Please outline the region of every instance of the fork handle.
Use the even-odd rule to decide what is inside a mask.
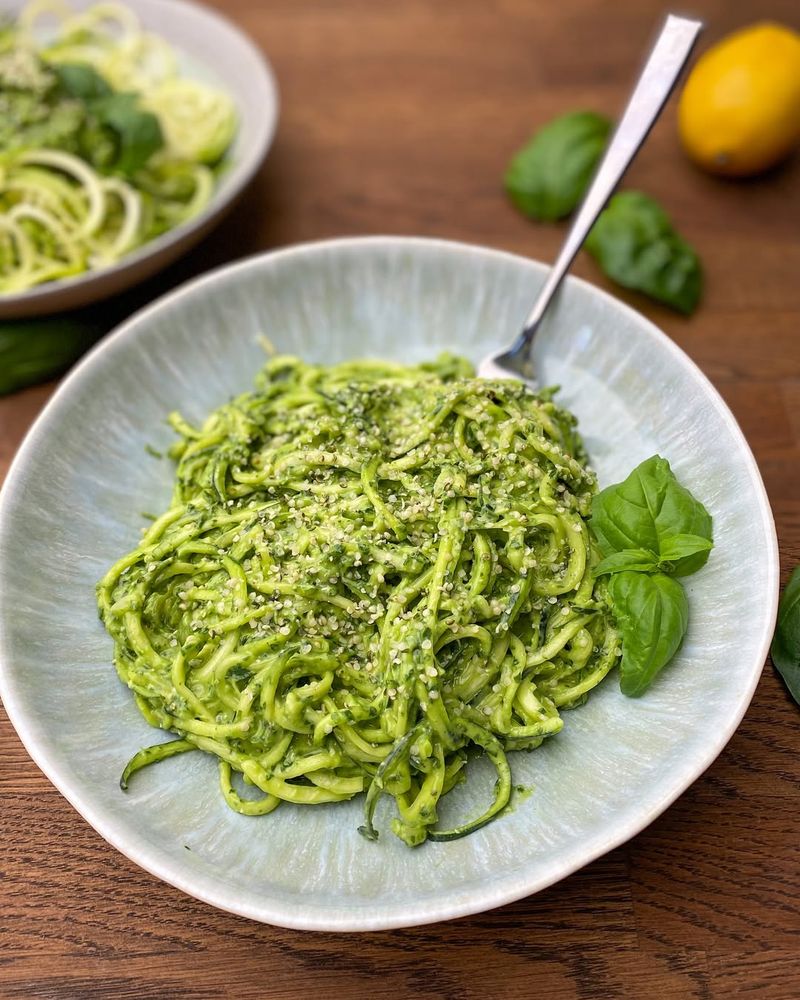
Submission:
[[[650,131],[665,104],[703,26],[701,21],[669,15],[643,69],[632,95],[580,207],[557,259],[528,316],[522,331],[510,353],[525,352],[548,306],[594,223]]]

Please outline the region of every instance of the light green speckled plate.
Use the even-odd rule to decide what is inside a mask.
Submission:
[[[248,386],[263,357],[257,338],[265,333],[276,347],[319,362],[371,355],[416,362],[447,348],[478,358],[516,333],[546,270],[540,264],[481,248],[416,239],[376,238],[336,241],[294,248],[235,264],[191,283],[138,314],[94,351],[62,385],[21,448],[0,499],[0,690],[8,713],[33,758],[81,814],[114,846],[155,875],[214,905],[255,919],[299,928],[365,930],[429,922],[489,908],[537,891],[631,837],[669,805],[717,757],[744,713],[762,668],[775,619],[778,563],[773,520],[757,467],[737,424],[716,391],[682,352],[639,314],[585,283],[571,278],[536,342],[535,363],[542,382],[562,384],[561,401],[576,412],[602,484],[622,477],[637,463],[657,450],[714,515],[716,547],[705,569],[687,581],[691,606],[690,634],[677,660],[642,700],[625,699],[612,676],[582,708],[566,714],[564,732],[533,753],[512,755],[515,780],[535,789],[514,811],[463,840],[410,850],[389,834],[372,844],[359,837],[360,801],[313,808],[284,805],[269,817],[250,818],[231,813],[219,795],[215,761],[203,755],[179,756],[141,773],[125,795],[118,789],[119,772],[134,750],[160,738],[143,720],[111,665],[111,643],[97,620],[93,585],[113,560],[137,542],[144,512],[167,505],[172,469],[144,453],[145,443],[164,448],[173,437],[163,418],[175,407],[194,420]],[[491,776],[479,763],[443,811],[477,809]]]

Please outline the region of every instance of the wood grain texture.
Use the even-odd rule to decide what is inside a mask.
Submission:
[[[800,854],[797,835],[800,770],[800,714],[768,666],[746,718],[719,760],[667,812],[633,841],[535,897],[487,914],[426,928],[350,937],[280,930],[219,913],[158,882],[104,844],[38,772],[3,715],[0,732],[0,998],[287,998],[524,998],[539,995],[596,1000],[621,997],[795,999],[800,993]],[[199,271],[237,256],[296,241],[373,232],[425,234],[480,242],[548,260],[556,251],[564,229],[526,223],[507,205],[498,182],[507,158],[534,127],[549,116],[581,106],[616,114],[664,6],[656,0],[496,0],[395,0],[215,0],[269,52],[280,82],[283,106],[277,142],[263,171],[230,219],[191,256],[133,295],[141,303]],[[670,107],[627,180],[660,199],[706,263],[707,291],[701,310],[688,321],[624,292],[694,358],[726,398],[756,454],[776,514],[784,579],[800,554],[800,161],[744,184],[717,181],[695,171],[680,154]],[[704,45],[739,24],[768,16],[800,27],[796,0],[694,0],[690,7],[709,23]],[[53,389],[50,385],[0,400],[0,476],[4,475],[17,444]],[[576,272],[604,285],[591,260],[580,259]]]

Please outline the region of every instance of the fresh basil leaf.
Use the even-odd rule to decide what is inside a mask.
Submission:
[[[625,696],[638,697],[648,688],[656,676],[672,658],[680,647],[688,625],[688,603],[682,584],[663,573],[623,572],[610,577],[608,591],[622,636],[623,655],[620,666],[620,687]]]
[[[687,575],[701,568],[707,561],[712,539],[712,520],[702,503],[696,500],[688,490],[679,484],[666,460],[656,455],[642,463],[621,483],[607,488],[593,496],[591,526],[604,556],[630,549],[650,551],[658,556],[657,563],[672,562],[671,572],[679,576]],[[684,554],[680,554],[681,543],[668,540],[693,535],[710,543],[704,549],[687,542]]]
[[[504,178],[505,188],[515,206],[526,215],[539,220],[552,221],[570,214],[580,202],[606,145],[611,128],[610,120],[592,112],[575,112],[557,118],[542,127],[524,147],[512,158]]]
[[[91,111],[100,124],[111,129],[115,134],[118,141],[118,152],[111,168],[116,172],[130,177],[143,167],[154,153],[164,146],[164,138],[158,118],[153,113],[139,109],[136,95],[124,93],[113,93],[91,103]]]
[[[800,705],[800,565],[794,570],[780,600],[776,630],[771,649],[773,663],[783,679],[794,700]]]
[[[0,326],[0,396],[56,376],[67,368],[92,346],[108,328],[96,319],[95,312],[84,311],[50,318],[4,321]]]
[[[62,90],[68,96],[86,102],[109,96],[113,93],[112,89],[103,77],[90,65],[81,63],[66,64],[54,64],[50,67],[55,74]]]
[[[614,196],[593,227],[586,240],[585,247],[609,277],[624,287],[639,291],[685,314],[693,312],[698,303],[702,288],[702,273],[699,260],[693,249],[677,234],[664,210],[654,200],[639,192],[625,191]]]
[[[81,132],[81,151],[94,166],[101,170],[131,176],[143,167],[154,153],[163,147],[164,140],[159,120],[153,113],[140,109],[136,94],[115,92],[102,76],[89,64],[75,63],[52,66],[62,93],[67,97],[82,103],[88,116]]]
[[[594,568],[593,572],[595,576],[618,573],[625,571],[637,571],[650,572],[658,569],[658,557],[651,552],[643,549],[627,549],[620,552],[614,552],[602,560]]]
[[[667,537],[660,542],[660,552],[661,562],[680,563],[687,558],[699,553],[708,553],[714,545],[710,538],[687,533]]]

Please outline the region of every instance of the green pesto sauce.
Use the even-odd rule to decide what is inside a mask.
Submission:
[[[8,153],[31,148],[54,148],[78,152],[78,138],[85,124],[86,114],[82,104],[58,93],[56,76],[32,51],[16,46],[0,52],[0,153]]]
[[[252,391],[217,409],[199,428],[174,415],[176,479],[172,505],[145,533],[140,545],[114,565],[97,588],[101,616],[115,643],[115,665],[149,722],[181,738],[137,753],[126,768],[122,784],[140,767],[168,755],[201,749],[219,758],[221,792],[232,809],[252,815],[267,813],[284,801],[313,804],[344,800],[366,791],[363,835],[375,840],[374,808],[383,792],[395,801],[392,831],[410,845],[462,836],[492,819],[507,806],[513,789],[507,751],[533,749],[562,729],[561,711],[580,704],[617,661],[620,641],[592,566],[596,558],[586,523],[596,485],[571,417],[547,393],[535,394],[520,382],[479,380],[465,360],[445,355],[433,363],[413,366],[364,361],[324,367],[281,356],[267,363]],[[451,831],[437,828],[437,802],[462,776],[470,751],[485,751],[498,772],[493,800],[483,814]]]

